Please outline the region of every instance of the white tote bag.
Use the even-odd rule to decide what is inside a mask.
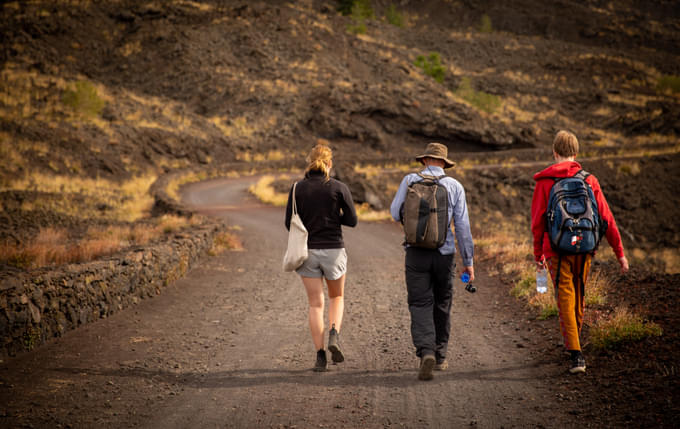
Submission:
[[[293,271],[300,267],[308,257],[308,252],[307,243],[308,233],[297,211],[295,196],[297,181],[293,187],[292,197],[293,209],[290,225],[287,249],[283,259],[283,270],[287,272]]]

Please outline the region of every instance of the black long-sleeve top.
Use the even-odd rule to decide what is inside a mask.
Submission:
[[[311,171],[306,174],[304,179],[297,182],[295,199],[298,213],[308,232],[308,248],[315,249],[344,248],[341,225],[353,227],[357,224],[357,217],[351,194],[348,187],[341,181],[331,178],[326,182],[323,172]],[[292,203],[291,198],[293,187],[291,186],[286,210],[285,227],[289,230],[292,213]]]

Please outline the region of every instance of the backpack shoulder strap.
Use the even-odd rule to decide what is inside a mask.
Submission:
[[[590,176],[590,173],[589,173],[583,169],[581,169],[573,176],[571,177],[575,177],[585,181],[588,176]]]
[[[577,178],[582,180],[585,182],[587,177],[591,175],[591,174],[586,171],[582,169],[572,176],[566,177],[550,177],[554,182],[558,182],[564,179],[571,178]]]
[[[448,176],[445,174],[437,176],[432,175],[428,175],[420,173],[415,173],[424,180],[431,180],[437,182],[443,178]]]

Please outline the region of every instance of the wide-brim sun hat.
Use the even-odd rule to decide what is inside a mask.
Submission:
[[[426,157],[443,160],[445,164],[444,168],[450,168],[455,166],[455,162],[449,159],[448,158],[448,150],[447,146],[436,142],[432,142],[427,145],[425,153],[414,158],[419,161]]]

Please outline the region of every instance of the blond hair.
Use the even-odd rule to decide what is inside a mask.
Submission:
[[[568,131],[562,130],[557,133],[553,142],[553,151],[558,155],[565,158],[574,157],[578,154],[579,150],[579,143],[575,135]]]
[[[330,179],[330,162],[332,159],[332,150],[327,145],[320,143],[313,147],[306,159],[308,164],[305,172],[316,171],[320,171],[324,173],[326,182]]]

